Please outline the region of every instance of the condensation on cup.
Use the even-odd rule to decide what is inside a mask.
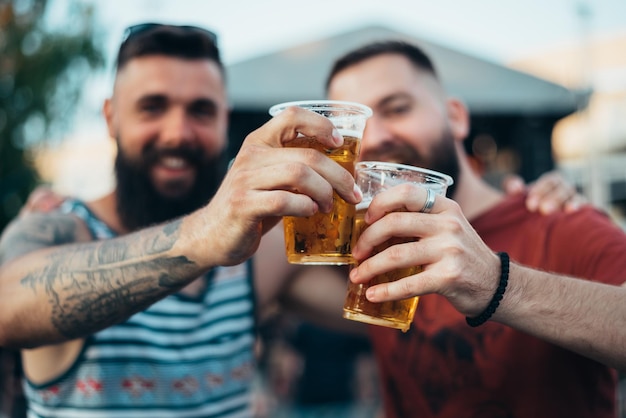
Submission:
[[[333,198],[333,207],[330,213],[320,213],[307,217],[299,217],[287,216],[283,218],[285,243],[288,262],[295,264],[323,264],[338,265],[351,264],[353,260],[351,254],[352,229],[355,211],[355,206],[346,202],[334,191]],[[273,117],[289,107],[296,106],[313,111],[330,119],[344,139],[343,147],[329,150],[313,137],[299,137],[284,146],[289,147],[303,147],[316,149],[335,161],[351,173],[354,173],[355,164],[359,154],[361,141],[367,118],[372,115],[372,109],[359,103],[325,100],[311,100],[307,101],[288,102],[272,106],[269,111]]]
[[[368,227],[364,220],[364,216],[371,201],[378,193],[391,188],[402,183],[410,182],[433,190],[436,194],[444,196],[448,187],[453,183],[453,179],[448,175],[434,171],[406,165],[391,163],[364,161],[356,164],[356,181],[363,193],[363,200],[356,207],[352,245],[355,245],[360,235]],[[375,277],[366,284],[355,284],[349,281],[346,298],[343,309],[343,317],[352,320],[399,329],[406,333],[412,321],[419,301],[419,296],[397,301],[392,301],[377,303],[370,302],[365,295],[368,288],[373,285],[395,281],[421,272],[421,266],[397,269]],[[405,238],[394,238],[374,248],[373,255],[381,252],[392,245],[412,241]]]

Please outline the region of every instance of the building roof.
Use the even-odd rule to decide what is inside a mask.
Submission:
[[[420,45],[431,57],[448,92],[464,100],[473,114],[547,114],[558,117],[564,116],[577,110],[581,102],[575,92],[555,83],[443,46],[380,26],[367,26],[362,28],[236,63],[228,66],[228,85],[231,103],[237,108],[266,109],[273,104],[285,101],[323,98],[325,78],[335,59],[346,52],[369,42],[389,39],[409,41]]]

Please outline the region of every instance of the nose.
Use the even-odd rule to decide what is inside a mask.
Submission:
[[[387,126],[381,118],[374,115],[368,119],[363,135],[361,146],[361,154],[366,154],[368,150],[375,149],[384,143],[392,140],[391,133]]]
[[[191,143],[194,139],[194,133],[192,124],[184,109],[180,108],[174,108],[169,110],[164,117],[161,134],[161,141],[164,146],[173,148],[181,145],[185,143]]]

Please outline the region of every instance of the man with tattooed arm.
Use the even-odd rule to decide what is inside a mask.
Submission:
[[[32,416],[102,416],[115,411],[115,416],[143,416],[147,413],[181,417],[250,416],[250,391],[254,364],[255,304],[262,306],[274,299],[281,286],[274,278],[287,277],[288,268],[282,248],[268,247],[274,255],[261,253],[256,267],[248,260],[257,251],[262,235],[273,227],[283,215],[307,216],[331,208],[333,188],[351,204],[361,199],[350,173],[316,151],[281,147],[300,132],[317,138],[331,148],[344,141],[326,118],[293,108],[247,136],[228,174],[224,176],[228,106],[223,69],[213,34],[200,28],[149,24],[130,28],[117,56],[116,78],[112,97],[103,106],[110,135],[117,141],[118,153],[115,164],[118,185],[111,194],[89,203],[68,198],[57,212],[28,214],[7,227],[0,246],[0,346],[22,348],[22,358],[28,407]],[[251,282],[253,269],[265,286],[254,288]]]

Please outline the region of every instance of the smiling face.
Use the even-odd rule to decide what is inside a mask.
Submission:
[[[367,105],[373,109],[373,115],[367,122],[362,141],[360,159],[395,162],[428,168],[448,174],[455,178],[459,175],[459,163],[455,143],[462,141],[466,132],[466,121],[457,118],[458,103],[447,100],[442,88],[434,75],[418,68],[406,57],[398,53],[382,53],[347,66],[334,75],[328,87],[328,98],[335,100],[353,101]]]
[[[197,158],[204,159],[218,156],[226,146],[227,118],[227,102],[223,79],[218,66],[210,60],[188,60],[157,55],[136,58],[129,62],[118,75],[113,97],[105,107],[110,136],[118,139],[120,152],[132,163],[143,166],[148,170],[155,189],[167,196],[183,195],[191,189],[197,175],[197,165],[188,157],[193,153]],[[144,161],[146,154],[150,161]]]
[[[110,135],[116,139],[118,144],[118,157],[116,161],[116,172],[118,179],[118,203],[126,209],[119,214],[123,217],[134,210],[142,220],[125,219],[125,225],[131,229],[149,223],[164,221],[195,209],[206,203],[221,181],[223,153],[226,147],[228,109],[223,77],[217,64],[209,59],[182,59],[158,54],[131,59],[118,74],[112,98],[105,103],[105,114]],[[172,206],[172,210],[167,210],[161,206]],[[166,211],[158,216],[154,214],[160,211]],[[129,201],[135,199],[136,205]]]

